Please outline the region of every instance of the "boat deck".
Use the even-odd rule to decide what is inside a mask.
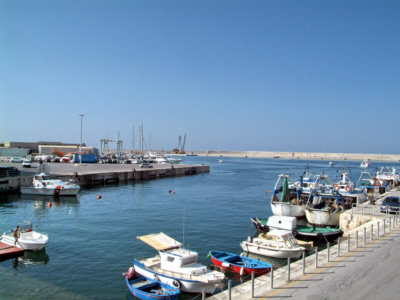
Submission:
[[[21,256],[24,254],[24,250],[16,247],[11,246],[7,244],[3,243],[0,242],[0,260]]]

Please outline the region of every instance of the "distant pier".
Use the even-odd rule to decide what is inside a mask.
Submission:
[[[28,186],[32,183],[33,175],[40,172],[40,168],[52,177],[66,181],[75,181],[83,186],[121,182],[156,179],[167,177],[172,177],[194,175],[202,173],[209,173],[211,168],[207,165],[163,164],[154,164],[152,168],[141,168],[139,164],[89,164],[57,163],[45,163],[41,165],[38,163],[33,163],[30,169],[24,169],[18,166],[23,173],[20,178],[20,187]]]

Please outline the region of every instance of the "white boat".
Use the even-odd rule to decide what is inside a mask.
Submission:
[[[76,196],[80,189],[80,186],[74,183],[66,182],[59,180],[55,179],[51,179],[49,175],[45,173],[35,174],[34,176],[32,185],[27,187],[21,187],[21,194],[37,195],[60,196]]]
[[[352,201],[346,202],[345,198],[341,194],[336,191],[332,193],[325,193],[314,191],[312,191],[309,196],[309,198],[305,212],[308,223],[319,226],[338,226],[340,219],[340,214],[346,209],[351,208]]]
[[[43,249],[49,241],[48,235],[45,233],[40,233],[32,230],[32,224],[27,224],[25,225],[20,225],[20,236],[17,243],[16,242],[16,247],[24,250],[28,250],[37,251]],[[4,243],[9,245],[14,246],[15,238],[13,235],[13,231],[9,232],[10,233],[5,233],[0,237],[0,241]]]
[[[329,164],[330,167],[333,167],[334,166],[334,162],[332,161],[330,161]]]
[[[144,158],[147,161],[154,164],[168,164],[171,162],[168,159],[163,156],[159,155],[149,152],[148,153]]]
[[[328,176],[324,174],[320,175],[316,175],[314,176],[310,173],[306,172],[303,176],[300,177],[300,181],[296,181],[296,187],[301,189],[302,194],[308,194],[313,190],[329,190],[333,188],[333,185]]]
[[[368,168],[370,165],[369,161],[367,160],[363,160],[360,165],[360,167],[364,168]]]
[[[156,249],[160,254],[150,258],[139,260],[134,259],[134,267],[136,272],[145,277],[151,278],[155,278],[159,281],[180,289],[181,291],[191,293],[200,293],[204,290],[206,294],[213,294],[218,285],[221,289],[221,281],[226,277],[223,273],[216,271],[212,271],[205,266],[197,262],[198,253],[187,249],[181,248],[182,244],[161,232],[160,233],[137,237],[139,239]]]
[[[172,163],[177,164],[181,162],[182,160],[181,158],[177,157],[164,156],[164,158],[165,158],[170,162],[168,163]]]
[[[380,171],[376,173],[376,178],[377,178],[381,181],[388,181],[392,183],[397,183],[397,180],[398,182],[400,176],[396,170],[395,168],[390,169],[390,168],[383,166]]]
[[[243,250],[252,253],[265,256],[277,258],[299,258],[306,249],[298,244],[291,231],[285,230],[272,230],[267,233],[260,233],[258,237],[253,239],[254,238],[249,237],[247,241],[243,241],[240,245]]]
[[[361,204],[365,202],[367,198],[367,189],[361,186],[357,187],[355,183],[351,181],[350,177],[348,175],[344,170],[341,175],[341,179],[337,182],[335,182],[334,187],[335,190],[341,194],[344,198],[348,200],[349,204],[355,203],[356,205]]]
[[[275,186],[271,200],[271,208],[274,215],[281,216],[290,216],[298,218],[305,218],[305,207],[306,201],[300,197],[301,191],[290,178],[288,175],[282,174],[278,176],[278,180]]]

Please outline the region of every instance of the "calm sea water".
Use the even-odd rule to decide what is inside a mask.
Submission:
[[[28,253],[23,257],[0,262],[0,299],[133,299],[126,286],[122,275],[132,264],[133,258],[153,255],[157,252],[136,238],[142,235],[163,232],[199,253],[199,262],[209,265],[208,252],[213,249],[241,254],[240,242],[256,232],[251,223],[250,217],[268,217],[272,214],[269,203],[271,194],[266,195],[266,191],[272,191],[279,174],[287,174],[296,180],[305,170],[306,164],[312,165],[309,170],[318,175],[324,171],[334,182],[340,173],[344,163],[353,181],[357,181],[361,173],[360,162],[335,162],[335,167],[328,167],[328,161],[311,161],[267,159],[199,157],[186,157],[184,164],[197,164],[202,163],[210,165],[210,173],[174,178],[167,178],[123,184],[102,186],[81,190],[78,197],[63,197],[59,198],[12,195],[0,199],[0,231],[4,232],[14,228],[19,223],[26,221],[32,222],[36,231],[49,233],[50,241],[45,250],[37,253]],[[368,171],[373,172],[384,165],[399,168],[399,163],[372,163]]]

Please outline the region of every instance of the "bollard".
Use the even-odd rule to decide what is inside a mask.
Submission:
[[[364,240],[364,244],[366,244],[366,227],[364,227],[364,234],[363,238]]]
[[[254,298],[254,270],[251,274],[251,286],[252,294],[252,298]]]
[[[305,274],[305,251],[303,251],[302,254],[302,266],[303,274]]]
[[[206,293],[204,289],[202,291],[202,300],[205,300],[206,298]]]
[[[330,260],[330,244],[331,243],[327,242],[327,262],[331,261]]]
[[[373,239],[373,224],[371,224],[371,242]]]
[[[231,280],[229,280],[228,283],[228,299],[231,300]]]
[[[350,233],[348,236],[348,252],[350,252]]]
[[[337,243],[338,248],[337,252],[337,256],[340,257],[340,238],[338,238]]]
[[[317,261],[318,263],[318,247],[315,247],[315,265],[316,269],[318,266]]]
[[[380,234],[379,233],[380,222],[378,220],[377,225],[377,236],[379,239]]]
[[[392,228],[391,227],[391,216],[389,216],[389,232]]]
[[[383,232],[385,235],[385,227],[386,219],[384,219],[383,222]]]
[[[356,250],[358,247],[358,229],[356,232]]]
[[[273,289],[273,275],[274,269],[272,266],[270,274],[270,288]]]
[[[289,257],[288,257],[287,264],[287,274],[288,272],[287,277],[287,281],[290,281],[290,262],[291,258]]]

